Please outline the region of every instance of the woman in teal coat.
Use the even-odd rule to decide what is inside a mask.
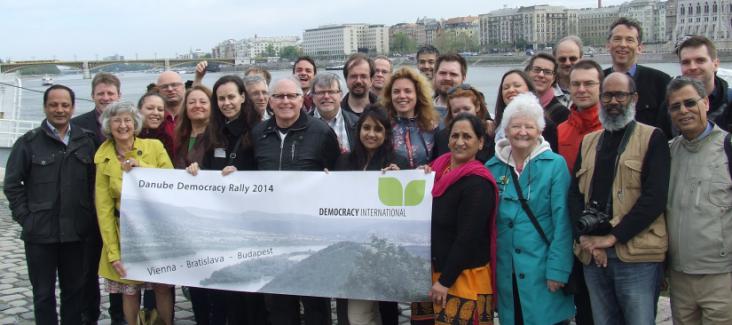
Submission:
[[[575,312],[572,296],[564,294],[561,289],[567,282],[572,266],[572,235],[567,206],[567,193],[570,179],[564,159],[551,151],[549,144],[541,136],[545,123],[542,106],[533,94],[526,93],[516,97],[506,109],[500,126],[505,132],[506,138],[499,140],[496,144],[495,156],[485,164],[497,180],[499,192],[499,208],[497,222],[497,267],[498,311],[501,324],[557,324],[571,318]],[[514,185],[514,179],[518,179],[523,197],[538,221],[549,243],[544,240],[521,205],[518,193]]]

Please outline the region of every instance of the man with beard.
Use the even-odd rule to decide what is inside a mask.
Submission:
[[[176,152],[177,146],[175,132],[176,121],[178,114],[182,112],[183,100],[185,91],[183,79],[181,77],[177,72],[171,71],[165,71],[160,74],[157,81],[157,87],[160,94],[163,98],[165,102],[165,106],[164,119],[160,127],[164,130],[167,135],[173,140],[173,148],[172,152]]]
[[[732,92],[726,81],[716,75],[719,63],[716,47],[709,39],[703,36],[691,36],[680,43],[676,50],[680,62],[681,72],[683,76],[698,80],[704,85],[709,103],[709,111],[707,115],[707,119],[726,131],[732,130],[732,117],[729,111],[730,102],[732,102]],[[671,124],[670,115],[665,101],[663,107],[659,112],[659,126],[669,139],[679,134],[678,128]]]
[[[341,105],[342,109],[360,116],[364,109],[370,104],[376,103],[378,99],[376,95],[372,94],[370,91],[372,84],[372,79],[375,74],[374,62],[362,53],[356,53],[351,55],[344,65],[343,69],[343,73],[349,91],[342,100]]]
[[[612,59],[612,66],[604,71],[605,75],[615,72],[620,72],[631,76],[638,87],[638,95],[636,121],[656,127],[660,106],[665,97],[665,88],[670,80],[669,76],[665,73],[655,69],[637,64],[639,54],[641,54],[643,48],[642,41],[642,29],[639,22],[628,18],[620,17],[611,26],[607,41],[607,47]]]
[[[314,60],[308,56],[302,56],[297,58],[293,67],[292,72],[296,79],[299,80],[299,84],[304,94],[303,101],[303,108],[307,113],[311,114],[314,106],[312,95],[310,91],[311,89],[311,84],[312,80],[317,73],[317,68]]]
[[[434,104],[435,108],[440,115],[440,129],[444,126],[444,119],[447,114],[447,96],[450,89],[459,85],[465,81],[467,74],[467,64],[465,59],[459,54],[445,54],[439,56],[435,64],[435,75],[433,79],[433,88],[435,93]]]
[[[437,58],[440,54],[438,49],[431,45],[425,45],[418,50],[416,56],[418,66],[418,70],[426,77],[430,80],[432,80],[435,69],[435,64]]]
[[[557,82],[554,88],[555,97],[566,107],[570,107],[571,101],[570,90],[570,80],[569,76],[571,69],[575,63],[582,59],[583,55],[583,44],[581,39],[577,36],[573,35],[569,35],[559,40],[554,47],[554,56],[556,59],[558,66]]]
[[[391,60],[387,56],[380,55],[374,58],[375,75],[374,75],[371,89],[371,93],[376,96],[379,97],[384,86],[390,78],[392,73],[392,68],[393,68]]]
[[[710,101],[701,81],[691,77],[680,77],[672,80],[667,89],[668,110],[675,125],[682,133],[670,142],[671,162],[671,176],[666,212],[668,220],[669,240],[669,279],[671,291],[671,307],[674,324],[732,324],[732,316],[732,259],[726,256],[732,244],[732,236],[719,234],[732,234],[732,210],[725,208],[732,199],[732,181],[729,170],[721,167],[729,163],[729,157],[725,152],[730,140],[727,133],[707,119]]]
[[[584,276],[589,292],[595,324],[654,324],[655,313],[663,262],[665,258],[668,242],[664,212],[666,205],[670,173],[669,149],[661,130],[634,120],[635,107],[638,97],[633,79],[625,73],[610,73],[602,83],[600,120],[604,129],[585,135],[575,165],[569,196],[570,215],[574,224],[578,241],[575,245],[575,253],[584,265]]]

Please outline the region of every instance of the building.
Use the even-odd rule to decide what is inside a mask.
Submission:
[[[609,26],[620,17],[620,6],[610,6],[609,7],[595,8],[584,8],[577,11],[577,15],[578,25],[581,26],[577,34],[583,41],[584,45],[589,46],[601,47],[606,44],[609,31]]]
[[[621,4],[618,13],[619,17],[624,17],[633,19],[639,22],[643,30],[642,42],[651,44],[656,43],[664,43],[667,41],[666,36],[666,17],[667,13],[666,6],[666,2],[661,2],[657,0],[634,0]],[[609,24],[605,28],[607,33]]]
[[[222,42],[212,49],[212,57],[216,58],[235,59],[235,64],[250,64],[254,62],[255,58],[260,57],[279,57],[280,50],[288,46],[298,46],[299,36],[290,36],[260,37],[256,35],[252,38],[248,38],[239,40],[230,39]],[[268,53],[271,48],[272,53]]]
[[[498,47],[523,48],[531,48],[538,49],[550,46],[566,35],[577,34],[578,30],[578,18],[577,10],[565,8],[561,6],[537,5],[525,7],[501,9],[480,16],[479,30],[481,47],[484,52],[492,48]]]
[[[341,60],[356,52],[362,52],[370,55],[389,54],[389,28],[384,25],[356,24],[342,24],[340,25],[327,25],[305,30],[303,34],[303,48],[304,54],[321,59]]]
[[[674,40],[674,33],[676,25],[677,19],[677,14],[678,0],[668,0],[666,3],[666,41]]]
[[[425,28],[424,24],[410,23],[400,23],[395,25],[394,25],[389,28],[389,39],[392,40],[396,34],[400,33],[406,35],[410,39],[414,41],[417,47],[425,46],[426,40]]]
[[[732,1],[728,0],[678,0],[676,12],[676,23],[673,34],[674,43],[688,35],[703,35],[714,41],[716,46],[720,49],[728,49],[732,48]]]
[[[228,39],[220,43],[212,49],[212,58],[233,59],[236,57],[237,49],[237,41],[233,39]]]

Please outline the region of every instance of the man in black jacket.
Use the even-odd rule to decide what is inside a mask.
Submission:
[[[84,241],[94,229],[95,224],[93,198],[94,177],[93,160],[95,149],[93,135],[76,126],[71,126],[70,120],[74,110],[74,92],[66,86],[55,85],[45,90],[43,103],[46,118],[39,127],[28,132],[16,141],[9,156],[4,183],[4,193],[8,199],[13,219],[22,226],[21,238],[24,242],[29,279],[32,286],[35,318],[36,324],[58,324],[56,309],[55,286],[57,272],[61,291],[61,324],[81,324],[82,302],[82,291],[84,284]]]
[[[666,86],[670,80],[670,76],[665,73],[655,69],[637,64],[638,56],[642,50],[642,28],[636,20],[621,17],[611,25],[606,47],[612,58],[612,67],[604,70],[604,75],[608,76],[611,72],[620,72],[625,73],[632,77],[637,87],[638,99],[636,105],[636,121],[653,126],[657,126],[659,108],[665,97]]]
[[[102,131],[101,122],[101,115],[108,105],[120,99],[120,80],[111,73],[99,72],[92,80],[92,95],[95,105],[93,110],[75,117],[70,121],[74,126],[78,126],[94,134],[95,151],[106,139]],[[84,269],[87,274],[84,287],[82,312],[83,312],[83,324],[94,324],[100,317],[100,301],[99,278],[98,274],[99,262],[102,246],[102,241],[96,221],[93,230],[85,243],[85,252]],[[110,294],[110,303],[109,312],[113,324],[120,324],[124,322],[124,318],[122,310],[122,294]]]
[[[702,82],[705,87],[709,101],[709,110],[707,114],[707,118],[726,131],[732,130],[732,118],[729,107],[732,100],[732,92],[725,80],[715,75],[719,66],[719,60],[714,43],[706,37],[697,35],[687,38],[678,45],[676,50],[679,60],[682,75]],[[659,126],[669,139],[679,135],[678,129],[671,124],[666,101],[659,112]]]
[[[270,104],[274,117],[257,125],[252,132],[256,162],[259,170],[321,171],[326,168],[332,169],[340,153],[338,141],[334,132],[326,123],[303,112],[303,92],[297,80],[293,78],[284,78],[274,82],[270,90],[271,95]],[[324,298],[270,294],[265,297],[271,325],[301,325],[299,302],[303,301],[304,309],[305,325],[331,325],[330,299]]]

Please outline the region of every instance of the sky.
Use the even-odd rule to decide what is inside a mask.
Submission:
[[[458,0],[440,1],[430,0],[397,2],[386,0],[306,0],[176,0],[134,0],[113,1],[97,0],[0,0],[0,58],[16,60],[56,59],[61,60],[85,59],[92,60],[118,54],[130,59],[169,58],[199,48],[207,52],[221,41],[259,36],[302,36],[303,30],[328,24],[367,23],[391,25],[404,22],[414,22],[419,17],[442,18],[484,14],[496,9],[543,4],[562,5],[571,8],[597,7],[597,0]],[[622,4],[624,0],[603,0],[603,6]]]

